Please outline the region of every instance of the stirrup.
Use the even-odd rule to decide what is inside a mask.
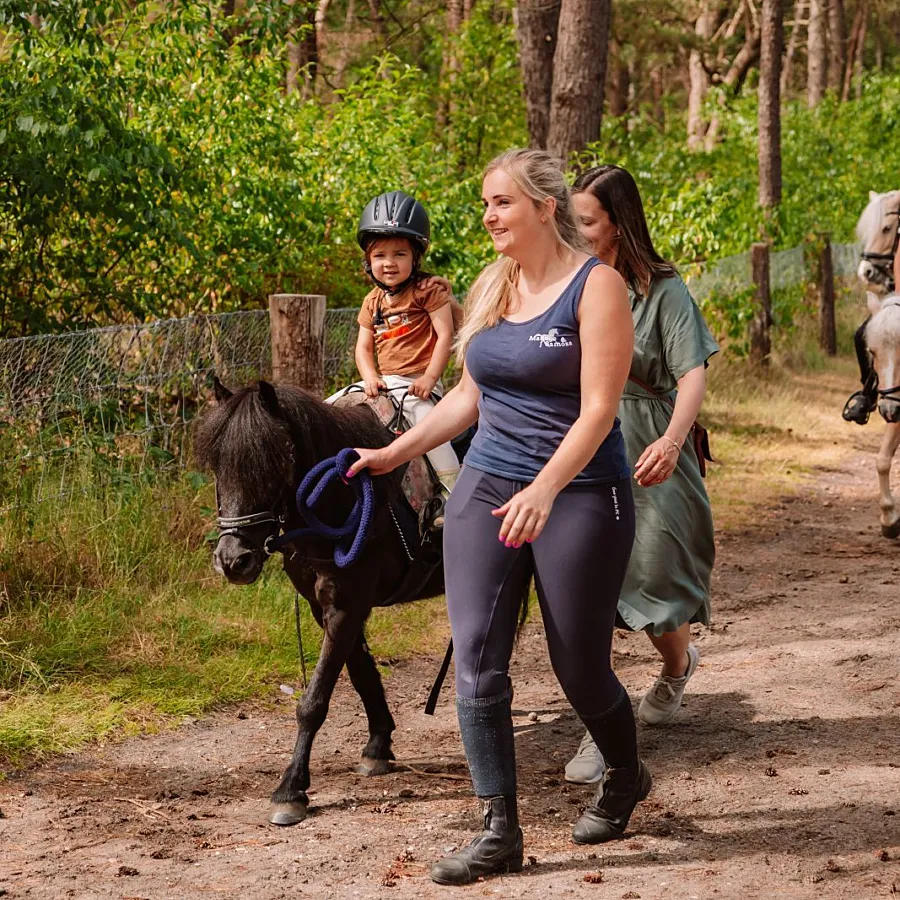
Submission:
[[[868,422],[871,411],[874,409],[875,405],[872,398],[864,391],[856,391],[848,399],[842,411],[842,416],[845,421],[854,422],[860,425],[864,425]]]

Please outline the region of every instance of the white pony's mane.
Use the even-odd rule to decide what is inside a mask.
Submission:
[[[867,245],[879,233],[884,217],[889,210],[884,209],[884,205],[888,198],[896,195],[900,200],[900,191],[890,191],[885,193],[875,195],[863,211],[856,227],[856,234],[859,240]]]

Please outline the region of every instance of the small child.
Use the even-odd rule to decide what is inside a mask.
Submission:
[[[400,190],[378,195],[364,208],[358,228],[357,239],[366,256],[365,269],[376,286],[364,299],[358,317],[359,331],[355,353],[362,386],[369,397],[376,397],[380,389],[389,390],[395,399],[403,402],[403,411],[410,424],[415,425],[434,407],[433,397],[440,398],[443,393],[441,378],[450,356],[459,309],[446,283],[419,271],[419,264],[430,243],[430,223],[426,212],[420,203]],[[427,455],[439,479],[447,490],[451,489],[459,471],[459,462],[450,442],[431,450]]]

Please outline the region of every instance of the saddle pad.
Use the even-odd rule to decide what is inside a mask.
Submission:
[[[402,482],[404,495],[417,516],[437,492],[424,457],[415,457],[407,466]],[[345,394],[334,402],[335,407],[350,407],[366,402],[388,431],[397,411],[389,398],[382,394],[371,400],[361,391],[352,391]],[[392,436],[396,435],[391,431]]]

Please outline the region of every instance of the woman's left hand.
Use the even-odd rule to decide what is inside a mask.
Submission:
[[[661,437],[647,447],[641,455],[635,467],[635,479],[641,487],[648,487],[663,483],[669,478],[676,468],[680,451],[677,445],[669,438]]]
[[[524,542],[535,541],[540,534],[549,516],[556,494],[532,483],[514,495],[509,501],[499,508],[492,511],[493,516],[503,519],[498,538],[507,546],[520,547]]]

